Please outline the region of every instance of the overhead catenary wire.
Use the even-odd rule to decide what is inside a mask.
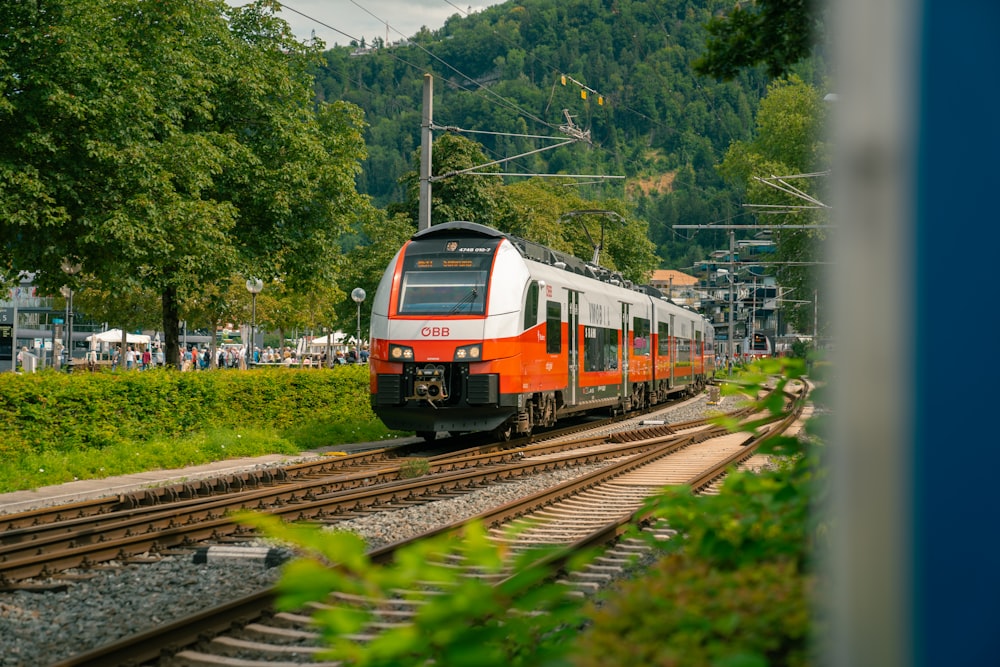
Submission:
[[[468,75],[430,51],[420,44],[412,42],[410,44],[458,75],[475,84],[477,89],[492,97],[506,107],[546,127],[554,129],[560,129],[556,124],[546,121],[520,106],[501,96],[482,84],[477,83],[475,78]],[[342,31],[312,16],[295,9],[283,1],[280,6],[288,10],[336,32],[356,42],[361,42],[359,38]],[[606,96],[550,66],[545,67],[570,80],[575,84],[581,87],[581,91],[597,95],[599,99],[598,103],[602,105]],[[351,3],[405,39],[406,35],[395,28],[388,22],[355,0],[351,0]],[[425,74],[429,73],[423,68],[390,53],[390,56],[409,66],[413,67]],[[466,16],[470,14],[452,3],[443,0]],[[472,90],[459,84],[454,85],[463,90]]]

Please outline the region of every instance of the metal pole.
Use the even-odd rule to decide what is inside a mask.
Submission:
[[[728,334],[729,360],[730,374],[734,359],[734,311],[735,305],[734,301],[735,263],[734,255],[735,251],[735,242],[734,231],[730,230],[730,251],[729,255],[730,259],[729,286],[729,303]]]
[[[70,288],[67,285],[65,296],[66,300],[64,321],[68,325],[70,309],[70,296],[72,292]],[[69,350],[69,343],[70,345],[68,326],[64,333],[64,344],[66,349]]]
[[[421,160],[419,182],[418,230],[428,229],[431,225],[431,203],[432,141],[431,127],[433,122],[433,76],[425,73],[423,91],[423,105],[421,129]]]
[[[69,292],[67,322],[67,341],[67,362],[72,363],[73,332],[73,299],[74,291],[70,287]]]
[[[252,365],[254,360],[253,355],[255,340],[256,300],[256,293],[252,293],[252,319],[249,344],[247,348],[247,353],[248,367]]]
[[[753,354],[754,344],[753,336],[755,328],[756,308],[757,301],[756,282],[756,275],[753,276],[753,290],[752,307],[750,317],[750,323],[748,336],[751,358]]]
[[[244,346],[245,352],[245,362],[248,369],[253,365],[253,348],[255,340],[256,316],[256,295],[263,290],[263,281],[258,278],[252,277],[246,280],[246,289],[251,293],[252,299],[252,309],[249,335],[249,339]]]
[[[814,305],[814,329],[813,333],[814,345],[814,350],[818,350],[819,348],[818,314],[818,289],[814,289],[814,297],[813,301]]]
[[[16,286],[11,289],[12,297],[12,307],[13,311],[12,320],[12,348],[11,371],[16,373],[17,365],[17,356],[19,352],[18,345],[18,302],[20,294],[20,273],[17,279]]]
[[[357,330],[355,354],[355,362],[361,362],[361,352],[362,348],[360,318],[360,311],[361,303],[366,299],[366,293],[364,289],[357,287],[351,293],[351,297],[357,304]]]

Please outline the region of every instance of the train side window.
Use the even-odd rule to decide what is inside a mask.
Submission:
[[[657,354],[664,357],[669,356],[669,324],[664,322],[658,322],[658,343]]]
[[[532,281],[529,285],[525,301],[524,310],[524,330],[526,331],[533,327],[537,324],[538,318],[539,288],[537,281]]]
[[[546,301],[546,353],[557,354],[561,352],[561,304],[557,302]]]
[[[633,354],[640,356],[650,356],[650,321],[646,318],[633,318],[632,330],[633,340]]]
[[[584,328],[584,372],[614,370],[618,368],[618,330],[588,326]]]

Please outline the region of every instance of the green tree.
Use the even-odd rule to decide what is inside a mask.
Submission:
[[[342,323],[344,330],[354,330],[346,323],[355,323],[358,313],[357,305],[350,296],[350,292],[358,286],[366,291],[366,298],[360,308],[362,337],[366,339],[370,326],[371,308],[379,282],[386,268],[403,245],[417,230],[415,222],[402,213],[389,218],[384,212],[379,211],[360,223],[361,242],[345,253],[345,261],[340,275],[338,295],[334,305],[337,315],[337,321]]]
[[[115,293],[111,291],[107,285],[87,274],[78,280],[71,279],[76,286],[73,297],[74,301],[74,309],[87,313],[93,320],[109,323],[112,327],[122,329],[122,338],[119,344],[122,350],[127,348],[126,338],[127,333],[146,328],[158,328],[161,313],[157,294],[136,281],[131,284],[124,280],[117,281]]]
[[[136,285],[159,293],[169,362],[177,362],[177,326],[186,300],[237,273],[283,279],[291,285],[331,283],[338,236],[369,203],[356,193],[354,182],[365,154],[361,110],[346,103],[315,104],[309,67],[318,59],[322,45],[297,43],[286,23],[275,16],[279,3],[263,0],[231,9],[220,0],[166,0],[156,3],[128,0],[95,4],[86,0],[57,0],[34,3],[5,3],[0,10],[0,114],[5,130],[0,139],[0,238],[16,269],[37,271],[36,283],[50,290],[67,281],[58,268],[66,257],[82,263],[81,277],[95,278],[117,295]]]
[[[452,134],[443,134],[432,143],[432,176],[444,178],[433,183],[431,190],[431,225],[456,220],[470,221],[493,227],[511,214],[511,204],[503,188],[501,176],[461,174],[455,173],[467,170],[482,172],[498,172],[497,165],[483,166],[492,161],[485,156],[480,145],[465,137]],[[414,220],[418,220],[420,183],[418,172],[412,171],[403,176],[407,195],[404,211]],[[420,150],[418,148],[414,164],[420,164]]]
[[[748,4],[737,4],[727,15],[712,17],[707,24],[706,52],[692,64],[697,74],[725,79],[733,79],[741,69],[763,64],[771,77],[779,77],[789,72],[792,66],[809,56],[813,47],[819,16],[819,4],[813,0],[757,0]]]
[[[618,199],[590,200],[573,191],[567,192],[569,183],[555,179],[549,180],[531,179],[506,186],[514,206],[513,216],[501,226],[502,230],[587,260],[592,259],[596,245],[600,246],[599,264],[619,272],[627,279],[640,284],[645,283],[659,262],[645,222],[632,214],[626,203]]]
[[[826,110],[820,91],[796,77],[773,81],[758,111],[756,134],[752,140],[733,142],[719,169],[727,180],[745,191],[746,200],[756,205],[784,208],[781,215],[768,216],[767,223],[778,225],[819,225],[827,220],[825,210],[788,191],[771,186],[773,176],[788,177],[821,173],[829,163],[829,149],[822,136]],[[821,258],[825,234],[819,226],[815,229],[780,230],[773,232],[777,250],[774,260],[780,262],[777,274],[779,284],[792,290],[789,301],[783,308],[787,321],[800,332],[814,332],[815,310],[812,303],[794,303],[794,301],[812,301],[820,277],[817,264]],[[826,182],[822,176],[794,180],[793,186],[821,202]]]
[[[476,222],[589,260],[593,257],[595,244],[602,244],[601,265],[621,272],[625,278],[641,284],[658,264],[645,222],[628,216],[627,205],[619,200],[596,201],[587,199],[575,193],[567,193],[566,182],[535,179],[505,186],[500,177],[462,174],[463,170],[497,171],[496,165],[481,167],[490,161],[477,143],[461,136],[444,135],[433,144],[433,174],[443,176],[454,174],[432,184],[432,225],[453,220]],[[419,180],[415,171],[404,176],[408,195],[405,209],[415,220],[419,201]],[[591,212],[577,216],[581,211]]]
[[[741,72],[732,82],[703,81],[694,75],[690,65],[704,48],[707,23],[718,4],[715,0],[619,0],[614,3],[596,3],[589,0],[528,0],[514,4],[499,4],[466,17],[455,15],[438,31],[423,30],[414,39],[420,46],[396,45],[354,58],[346,46],[328,51],[317,77],[321,99],[345,99],[362,106],[372,124],[366,136],[373,158],[365,162],[358,188],[383,207],[405,200],[397,178],[414,164],[411,157],[419,143],[422,73],[435,72],[435,123],[486,133],[474,135],[489,160],[518,155],[540,146],[530,135],[555,135],[568,110],[580,128],[592,130],[592,147],[570,146],[517,159],[502,170],[529,173],[621,174],[631,177],[651,170],[672,171],[691,162],[703,183],[716,179],[715,188],[726,187],[715,178],[714,166],[733,138],[746,138],[752,126],[753,112],[767,82],[758,71]],[[602,93],[583,98],[575,80],[593,87]],[[563,86],[560,74],[572,76]],[[453,68],[442,71],[441,60]]]

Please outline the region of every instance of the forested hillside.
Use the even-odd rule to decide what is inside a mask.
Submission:
[[[691,64],[705,51],[705,24],[713,14],[732,4],[710,0],[513,0],[470,16],[455,15],[438,31],[422,31],[406,43],[334,46],[325,53],[325,65],[317,75],[317,93],[321,99],[351,101],[366,111],[368,157],[358,184],[381,208],[406,200],[407,192],[399,177],[418,168],[415,159],[420,143],[421,103],[424,71],[432,73],[435,81],[434,124],[477,133],[464,135],[481,144],[488,160],[501,160],[553,144],[527,135],[565,137],[559,130],[569,115],[579,129],[590,132],[591,145],[581,142],[504,163],[501,172],[580,174],[626,176],[626,180],[576,179],[575,195],[588,199],[625,198],[633,207],[632,214],[648,222],[650,238],[663,265],[682,267],[705,257],[705,252],[725,244],[724,232],[678,236],[671,226],[727,220],[742,214],[739,196],[722,181],[715,167],[732,141],[747,139],[754,123],[754,112],[769,80],[763,71],[752,70],[727,83],[695,76]],[[524,178],[506,177],[508,185]]]

